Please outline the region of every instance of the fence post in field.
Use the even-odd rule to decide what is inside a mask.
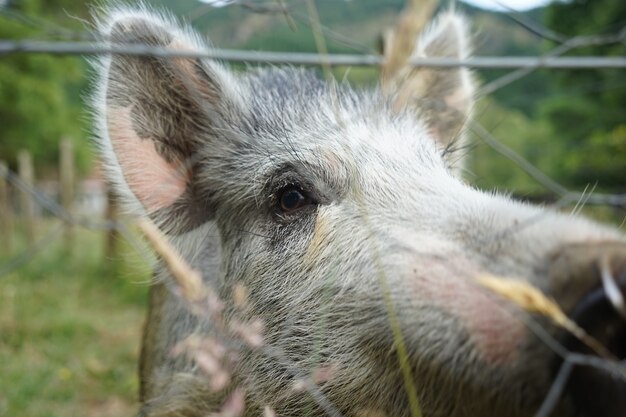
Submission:
[[[74,187],[74,175],[75,171],[74,167],[73,146],[71,140],[64,138],[60,143],[59,152],[60,150],[60,175],[61,197],[61,202],[64,209],[69,215],[73,215]],[[71,222],[66,222],[65,226],[64,243],[66,250],[70,251],[72,246],[73,238],[73,226]]]
[[[10,201],[8,181],[7,179],[8,171],[8,166],[4,161],[0,161],[0,234],[3,238],[5,254],[10,255],[12,251],[12,240],[13,236],[12,223],[12,209]]]
[[[20,207],[21,215],[26,235],[26,239],[29,245],[34,244],[36,231],[35,216],[35,209],[33,197],[30,191],[33,189],[34,183],[34,172],[31,154],[25,150],[21,150],[18,155],[18,172],[21,181],[27,189],[22,190],[21,194]]]
[[[117,229],[111,227],[106,230],[105,245],[105,257],[107,261],[116,258],[117,254],[117,242],[119,237]],[[116,197],[110,186],[107,184],[107,190],[106,197],[107,195],[106,220],[110,223],[116,222],[118,217],[118,206]]]

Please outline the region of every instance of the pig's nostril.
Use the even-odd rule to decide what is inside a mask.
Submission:
[[[626,305],[624,299],[624,293],[615,279],[610,265],[608,256],[603,256],[600,261],[599,265],[603,288],[607,298],[618,314],[619,313],[626,320]]]
[[[616,357],[622,359],[626,358],[626,319],[624,318],[622,309],[623,305],[611,298],[607,291],[605,285],[596,289],[583,298],[571,313],[572,319],[588,333],[597,340],[604,346]],[[620,282],[612,281],[620,295],[622,295],[626,286],[626,274]],[[575,350],[580,351],[585,350],[581,343],[572,343]],[[576,348],[576,345],[580,345],[580,348]]]
[[[602,278],[602,285],[589,293],[582,299],[570,313],[571,318],[589,334],[597,340],[623,363],[626,356],[626,324],[624,302],[624,294],[626,294],[626,270],[614,275],[610,268],[608,260],[600,259],[597,271]],[[577,409],[585,416],[621,417],[626,416],[626,380],[618,373],[610,373],[603,369],[589,366],[578,366],[573,371],[567,387],[571,397]],[[587,347],[572,337],[568,337],[564,345],[571,351],[588,354],[593,354]]]
[[[624,302],[624,294],[626,294],[626,269],[615,278],[607,259],[601,259],[598,264],[599,274],[602,278],[602,285],[586,295],[570,313],[571,318],[610,351],[616,357],[622,359],[626,358],[626,314]]]

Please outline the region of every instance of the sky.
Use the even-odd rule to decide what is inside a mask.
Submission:
[[[544,5],[550,2],[550,0],[462,0],[465,2],[477,6],[488,9],[501,10],[506,10],[507,7],[518,11],[521,11]]]
[[[507,8],[514,9],[514,10],[521,11],[547,4],[552,0],[461,0],[463,1],[483,8],[497,10],[507,10]],[[233,0],[200,0],[200,1],[213,4],[216,6],[222,6],[232,1]]]

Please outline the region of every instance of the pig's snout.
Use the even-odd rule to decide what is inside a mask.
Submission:
[[[551,268],[551,279],[552,289],[560,303],[571,318],[590,335],[603,345],[616,360],[614,372],[589,365],[577,365],[573,369],[565,389],[577,409],[585,416],[626,417],[626,315],[624,302],[626,298],[626,243],[603,243],[601,244],[581,244],[567,247],[556,256]],[[584,344],[569,334],[562,337],[563,344],[569,351],[593,355],[594,353]],[[562,364],[558,363],[556,369]]]

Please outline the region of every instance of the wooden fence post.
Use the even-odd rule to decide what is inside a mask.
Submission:
[[[34,181],[34,172],[31,154],[25,150],[21,150],[18,155],[18,166],[19,176],[22,182],[29,189],[21,191],[21,202],[20,206],[21,214],[25,229],[27,242],[30,245],[34,244],[35,240],[36,227],[35,222],[35,209],[33,197],[29,191],[33,189]]]
[[[0,161],[0,234],[3,238],[4,251],[6,255],[10,255],[12,251],[13,228],[11,200],[9,196],[9,183],[7,178],[8,172],[8,166],[4,161]]]
[[[74,167],[73,148],[72,142],[66,138],[60,142],[59,148],[60,156],[59,160],[60,164],[60,171],[61,203],[66,213],[73,217],[74,185],[74,175],[75,171]],[[73,225],[70,221],[65,223],[64,243],[66,250],[71,251],[73,240]]]

